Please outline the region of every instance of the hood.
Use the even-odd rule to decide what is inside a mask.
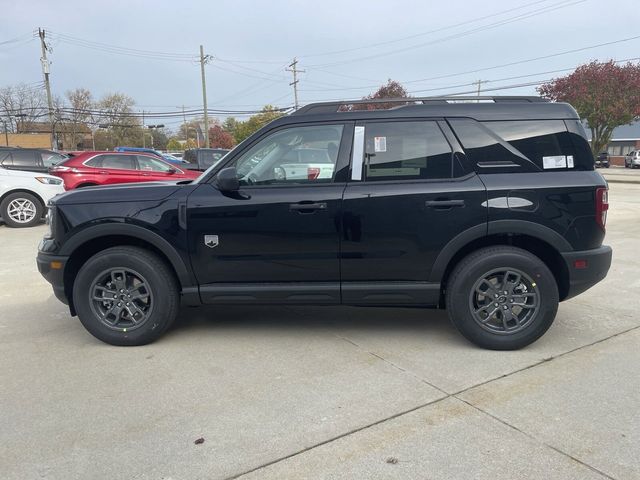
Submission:
[[[83,204],[102,203],[133,202],[158,201],[168,197],[181,188],[183,188],[191,183],[188,179],[179,181],[133,183],[125,184],[119,184],[104,186],[86,187],[69,191],[56,197],[54,203],[62,205],[67,204]]]

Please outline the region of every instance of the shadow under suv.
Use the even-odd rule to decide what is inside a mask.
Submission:
[[[56,295],[95,337],[114,345],[141,345],[157,339],[169,328],[182,304],[290,304],[425,307],[446,308],[453,323],[466,338],[485,348],[508,350],[524,347],[539,338],[552,324],[560,301],[576,296],[604,278],[610,265],[612,250],[603,244],[608,203],[606,182],[594,169],[594,160],[576,111],[568,104],[547,102],[535,97],[380,99],[399,105],[389,110],[356,110],[348,106],[370,101],[311,104],[262,128],[193,182],[170,182],[108,187],[64,193],[50,202],[49,231],[40,245],[37,261],[41,273],[52,285]],[[322,158],[323,175],[315,171],[318,158]]]

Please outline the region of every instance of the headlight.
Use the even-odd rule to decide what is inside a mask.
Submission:
[[[53,225],[55,218],[55,207],[49,206],[47,210],[47,213],[45,218],[46,222],[47,230],[45,233],[44,238],[53,238]]]
[[[62,179],[55,178],[49,177],[35,177],[40,183],[52,185],[58,185],[62,184]]]

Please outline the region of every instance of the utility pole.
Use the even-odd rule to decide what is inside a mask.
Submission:
[[[487,83],[490,81],[484,80],[480,80],[480,79],[475,82],[472,83],[472,85],[477,85],[477,95],[479,98],[481,91],[481,86],[483,83]]]
[[[290,68],[284,69],[293,73],[293,81],[288,85],[293,86],[294,90],[294,107],[296,111],[299,107],[298,94],[297,86],[299,82],[297,78],[297,73],[305,73],[305,70],[297,70],[297,60],[294,56],[293,62],[289,66]]]
[[[213,57],[204,54],[203,46],[200,44],[200,61],[201,67],[202,89],[203,98],[204,118],[204,124],[205,130],[204,134],[205,144],[205,148],[209,148],[209,131],[208,112],[206,92],[206,82],[204,65]]]
[[[186,118],[185,110],[185,106],[183,105],[182,104],[183,121],[185,136],[185,149],[189,147],[187,147],[188,139],[188,128]]]
[[[51,144],[53,149],[57,151],[57,145],[54,145],[55,141],[55,136],[53,114],[53,107],[49,77],[49,65],[47,57],[48,48],[45,42],[45,38],[46,34],[44,29],[39,29],[38,31],[41,42],[41,50],[42,54],[41,61],[47,97],[49,122],[51,127]]]
[[[144,119],[145,113],[143,109],[142,112],[142,134],[143,144],[143,148],[146,148],[146,143],[145,136],[146,138],[145,125],[145,117]]]

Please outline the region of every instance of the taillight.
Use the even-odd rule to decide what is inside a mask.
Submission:
[[[315,180],[319,177],[321,169],[317,167],[308,167],[307,170],[307,174],[308,180]]]
[[[60,165],[62,166],[54,166],[49,169],[50,173],[59,173],[68,172],[77,173],[80,171],[79,170],[73,167],[64,166]]]
[[[607,217],[607,212],[609,208],[608,197],[608,188],[604,187],[600,187],[596,189],[596,221],[604,231],[605,230]]]

